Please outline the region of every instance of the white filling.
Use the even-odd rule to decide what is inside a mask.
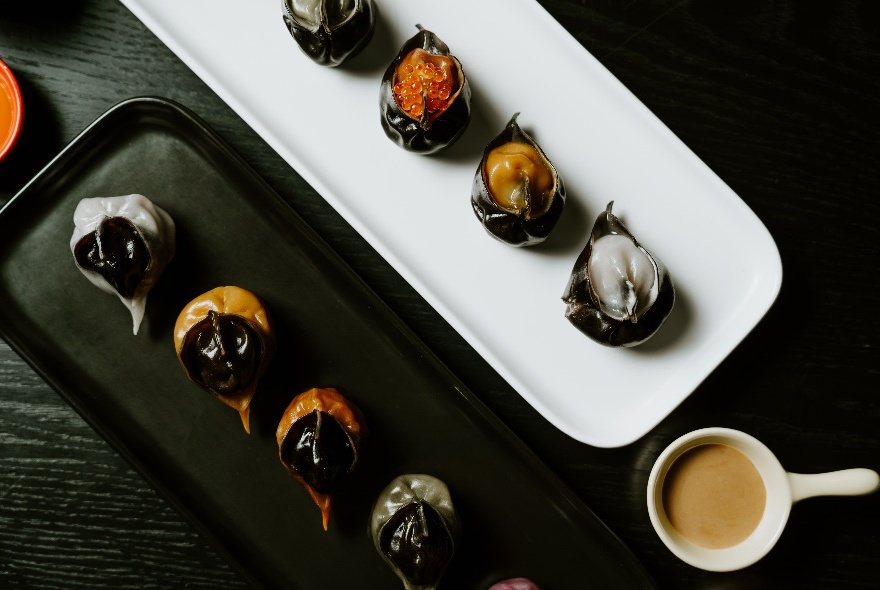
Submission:
[[[70,249],[73,254],[76,245],[82,237],[95,231],[101,221],[109,217],[121,217],[127,219],[140,231],[151,259],[150,265],[133,298],[129,299],[123,297],[97,272],[77,266],[80,270],[92,283],[105,292],[117,295],[132,315],[133,333],[137,334],[145,312],[147,295],[155,282],[173,256],[175,249],[175,225],[169,214],[142,195],[133,194],[125,196],[90,198],[81,200],[75,210],[73,218],[75,227],[70,242]]]
[[[320,14],[321,0],[288,0],[287,4],[292,15],[300,21],[313,27],[317,27],[320,23]]]
[[[653,260],[643,248],[637,246],[632,239],[625,236],[613,234],[598,239],[593,245],[588,267],[588,271],[593,292],[599,301],[601,310],[609,316],[619,321],[630,321],[634,322],[652,306],[658,295],[658,270]]]
[[[321,23],[323,0],[287,0],[287,4],[290,10],[291,14],[303,24],[313,29],[317,29]],[[356,0],[328,0],[326,8],[327,18],[328,24],[331,28],[343,21],[354,11]]]

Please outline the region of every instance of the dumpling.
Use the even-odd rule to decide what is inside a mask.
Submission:
[[[372,0],[282,0],[283,20],[290,33],[305,54],[318,64],[333,67],[340,65],[357,55],[363,49],[373,36],[376,22],[376,18]]]
[[[528,246],[544,242],[562,215],[566,198],[565,188],[560,175],[540,147],[517,123],[518,112],[500,133],[487,144],[473,180],[471,202],[474,212],[487,232],[498,240],[514,246]]]
[[[288,406],[279,422],[276,432],[280,460],[291,475],[306,488],[312,498],[321,511],[324,531],[328,529],[331,500],[331,495],[345,478],[353,471],[358,461],[361,447],[367,434],[367,429],[363,415],[357,407],[334,388],[313,388],[295,397]]]
[[[189,379],[228,406],[239,411],[245,431],[250,432],[249,418],[251,401],[273,355],[275,347],[274,329],[267,308],[254,293],[236,286],[222,286],[208,291],[190,301],[179,314],[174,327],[174,345],[177,356]]]
[[[665,265],[643,247],[612,212],[613,201],[595,221],[589,240],[575,262],[562,298],[566,305],[565,316],[576,328],[595,341],[610,347],[632,347],[644,342],[655,334],[671,313],[675,300],[675,288]]]
[[[453,557],[460,533],[460,522],[447,485],[437,477],[421,474],[407,474],[395,478],[379,495],[374,505],[370,525],[370,533],[376,549],[403,583],[405,590],[435,590]]]
[[[125,196],[86,198],[79,202],[73,214],[74,229],[70,242],[70,248],[78,268],[95,285],[107,293],[116,294],[131,313],[133,324],[133,333],[137,334],[145,313],[147,296],[175,254],[175,225],[170,215],[143,195],[132,194]]]

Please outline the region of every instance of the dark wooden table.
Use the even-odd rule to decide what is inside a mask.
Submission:
[[[482,400],[528,444],[632,550],[664,588],[875,588],[880,586],[880,497],[816,498],[798,504],[778,546],[761,563],[736,573],[705,573],[676,560],[652,531],[645,507],[645,485],[653,460],[671,440],[691,430],[715,424],[745,430],[764,441],[790,471],[811,473],[853,467],[880,469],[880,124],[880,5],[873,0],[777,1],[640,0],[636,2],[540,0],[563,25],[743,198],[769,228],[781,252],[785,277],[778,301],[758,327],[678,409],[637,442],[619,449],[595,449],[568,438],[539,416],[278,156],[121,4],[114,0],[5,1],[0,12],[0,55],[18,75],[28,105],[24,135],[9,159],[0,163],[0,204],[5,203],[73,137],[110,106],[133,95],[167,96],[194,109],[250,163]],[[4,343],[0,342],[0,588],[243,588],[239,575]]]

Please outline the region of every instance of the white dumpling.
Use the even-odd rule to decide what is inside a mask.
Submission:
[[[132,315],[133,333],[137,334],[144,316],[148,294],[173,257],[175,250],[175,224],[170,215],[143,195],[132,194],[124,196],[87,198],[78,203],[73,216],[74,230],[70,240],[70,249],[78,268],[92,283],[105,292],[117,295]]]

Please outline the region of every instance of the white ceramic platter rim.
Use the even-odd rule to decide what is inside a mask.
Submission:
[[[538,412],[569,436],[593,446],[614,447],[631,443],[649,431],[690,394],[744,338],[771,306],[781,287],[781,259],[770,233],[744,202],[655,117],[534,0],[480,0],[480,12],[493,18],[471,17],[473,0],[380,0],[378,32],[366,50],[348,66],[333,69],[315,65],[300,50],[283,24],[280,0],[120,0],[238,114],[376,249]],[[677,304],[668,322],[652,340],[634,349],[611,349],[592,342],[567,322],[560,297],[594,220],[609,202],[634,235],[668,267],[677,287]],[[440,156],[426,157],[406,152],[387,140],[379,124],[378,91],[382,73],[403,42],[415,33],[417,23],[439,35],[462,63],[474,90],[473,119],[461,141]],[[565,180],[569,199],[558,228],[544,244],[530,248],[513,248],[491,238],[478,223],[470,207],[470,186],[483,147],[517,111],[520,125],[535,137]]]

